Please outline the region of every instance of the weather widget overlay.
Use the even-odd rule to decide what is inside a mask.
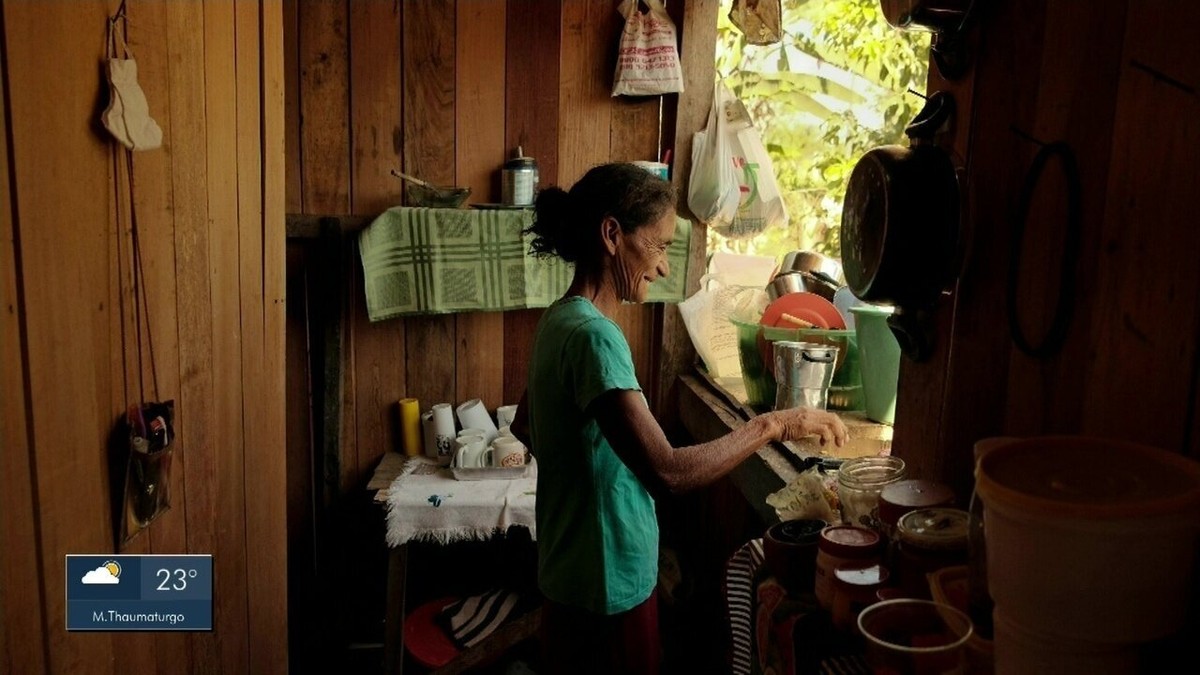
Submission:
[[[207,631],[212,629],[212,555],[66,555],[67,631]]]

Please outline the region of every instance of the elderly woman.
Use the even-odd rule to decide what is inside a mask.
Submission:
[[[514,433],[528,441],[539,462],[537,506],[538,584],[545,597],[542,638],[548,673],[654,673],[658,670],[659,646],[655,592],[659,538],[654,497],[685,492],[714,482],[767,442],[820,435],[822,442],[845,443],[846,429],[837,417],[819,410],[798,409],[762,414],[717,441],[674,448],[646,404],[625,337],[613,318],[622,302],[644,302],[651,282],[670,273],[666,253],[675,232],[674,191],[667,182],[632,164],[610,164],[594,167],[567,192],[551,187],[538,195],[532,227],[534,253],[557,256],[575,265],[574,280],[564,296],[545,311],[536,329],[526,391],[513,424]]]

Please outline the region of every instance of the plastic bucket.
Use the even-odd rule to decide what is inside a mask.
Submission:
[[[829,391],[828,410],[864,410],[864,402],[860,358],[855,331],[824,329],[792,329],[760,326],[731,319],[737,331],[739,360],[749,405],[757,409],[771,409],[776,399],[776,384],[771,361],[764,358],[764,351],[769,352],[769,343],[780,341],[808,342],[826,344],[839,348],[839,361]]]
[[[875,421],[891,425],[894,421],[901,349],[887,322],[887,317],[893,313],[893,309],[867,305],[850,307],[850,311],[854,314],[858,349],[860,354],[865,408],[866,416]]]
[[[1086,642],[1059,637],[1025,627],[998,611],[994,614],[995,646],[993,657],[993,666],[995,675],[1026,675],[1032,673],[1062,675],[1133,675],[1139,672],[1138,648],[1134,646]]]
[[[1197,539],[1200,534],[1200,464],[1178,454],[1130,443],[1080,437],[1043,437],[1015,441],[992,449],[982,457],[976,470],[977,495],[983,500],[987,550],[988,585],[997,612],[1027,631],[1088,643],[1136,645],[1173,634],[1183,624],[1191,594]],[[1002,641],[997,627],[996,648],[998,668]]]

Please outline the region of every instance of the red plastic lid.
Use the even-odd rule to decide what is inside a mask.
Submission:
[[[825,528],[820,534],[819,548],[830,555],[841,558],[860,558],[872,556],[877,554],[880,546],[880,536],[875,531],[865,528],[849,525],[838,525]]]
[[[435,618],[442,609],[459,599],[451,597],[444,597],[425,603],[409,614],[404,622],[404,645],[416,661],[428,668],[435,669],[446,665],[459,654],[459,650],[450,639],[443,628],[437,623]]]

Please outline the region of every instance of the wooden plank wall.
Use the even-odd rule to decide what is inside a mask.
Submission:
[[[3,3],[3,137],[0,292],[4,305],[0,344],[5,395],[0,401],[0,671],[26,673],[287,672],[287,645],[276,637],[286,631],[286,576],[284,424],[284,161],[283,16],[280,2],[166,3],[128,0],[129,46],[138,58],[139,80],[165,137],[162,149],[128,155],[116,148],[97,121],[109,99],[101,72],[106,20],[119,2]],[[175,399],[177,439],[171,481],[172,507],[126,547],[124,553],[210,553],[215,567],[214,631],[210,633],[65,633],[64,554],[116,551],[110,492],[124,477],[109,474],[109,435],[126,406],[141,399]],[[134,297],[133,219],[137,219],[144,299]]]
[[[333,1],[308,3],[285,0],[285,41],[288,170],[287,203],[289,213],[370,215],[401,203],[402,185],[389,171],[397,168],[438,183],[471,185],[473,202],[499,202],[499,167],[517,146],[538,160],[541,185],[571,185],[592,165],[614,160],[655,159],[659,153],[661,99],[612,99],[611,82],[621,21],[611,0],[572,0],[532,3],[527,0]],[[343,501],[354,502],[383,453],[399,450],[397,400],[418,397],[422,407],[480,397],[489,408],[517,402],[523,392],[532,334],[541,310],[417,317],[369,323],[363,301],[361,268],[352,236],[346,245],[344,377],[338,485]],[[351,536],[370,540],[351,543],[338,584],[350,595],[374,592],[369,580],[382,576],[382,533],[367,530]],[[630,341],[639,378],[651,396],[654,390],[654,307],[628,306],[617,319]],[[288,384],[293,423],[289,431],[289,456],[301,464],[311,451],[303,414],[305,386]],[[295,239],[288,244],[295,275],[315,279],[315,249]],[[288,377],[305,378],[304,354],[293,348]],[[382,521],[377,509],[346,516],[358,521]],[[306,486],[298,479],[288,499]],[[370,606],[382,608],[382,597],[369,599]],[[291,326],[301,330],[306,319],[299,317]],[[302,525],[304,515],[296,512],[293,522]]]
[[[977,61],[970,80],[950,85],[970,103],[965,114],[960,97],[960,130],[954,142],[969,166],[968,204],[974,241],[970,265],[940,317],[939,353],[927,364],[903,363],[894,452],[911,459],[922,473],[940,476],[964,490],[970,489],[970,446],[976,438],[998,434],[1083,433],[1135,440],[1200,457],[1196,403],[1200,310],[1195,302],[1200,285],[1194,262],[1200,254],[1200,238],[1190,224],[1188,203],[1200,186],[1200,169],[1191,156],[1200,145],[1200,55],[1181,32],[1200,12],[1190,2],[1117,2],[1086,6],[1062,0],[1050,2],[1021,1],[993,8],[981,26]],[[1065,140],[1075,152],[1080,167],[1083,243],[1079,255],[1073,318],[1062,352],[1045,359],[1033,359],[1013,347],[1005,318],[1006,284],[1013,209],[1024,176],[1039,147],[1021,134],[1046,142]],[[1050,162],[1035,193],[1026,227],[1018,296],[1024,331],[1036,340],[1048,329],[1058,294],[1066,217],[1065,185],[1058,162]]]

